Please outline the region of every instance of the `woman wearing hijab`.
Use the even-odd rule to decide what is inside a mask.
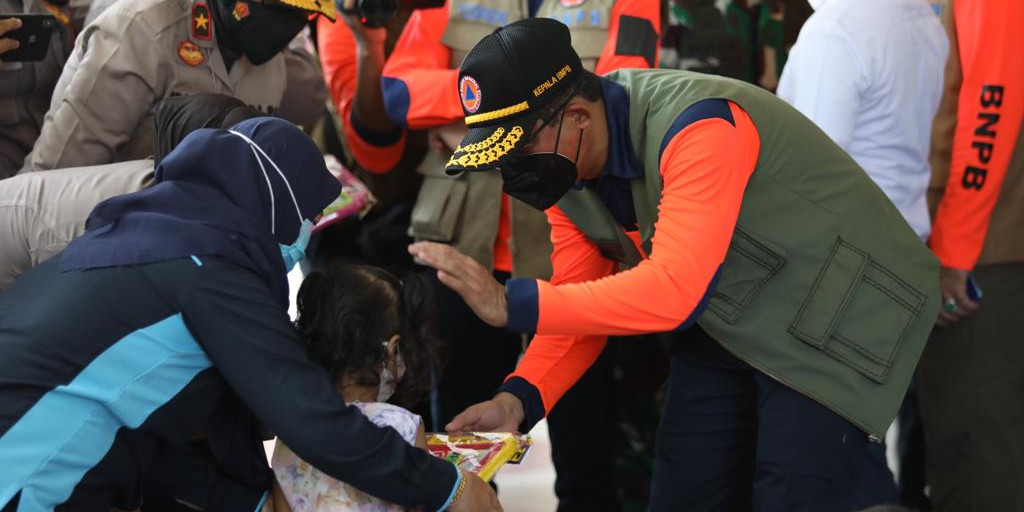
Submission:
[[[247,119],[265,115],[234,98],[217,94],[201,94],[169,98],[158,105],[154,117],[155,126],[154,157],[97,166],[62,169],[43,172],[26,173],[0,181],[0,225],[0,292],[22,273],[61,252],[70,241],[85,232],[85,221],[91,211],[99,202],[118,195],[136,192],[152,185],[155,166],[189,133],[200,128],[227,128]]]
[[[259,117],[241,123],[232,130],[199,130],[189,135],[157,168],[155,187],[100,203],[88,218],[86,234],[73,241],[64,252],[24,274],[0,298],[0,456],[0,510],[21,511],[137,509],[143,488],[166,481],[184,488],[178,499],[197,509],[250,511],[266,507],[272,476],[264,458],[256,426],[257,417],[304,459],[329,475],[383,499],[423,511],[500,511],[493,491],[478,478],[407,444],[394,430],[375,427],[357,409],[344,405],[326,374],[308,358],[287,316],[287,272],[301,257],[317,214],[341,193],[339,183],[326,171],[320,151],[297,127],[281,120]],[[217,471],[195,471],[178,456],[187,441],[204,435]],[[210,481],[229,476],[230,486]],[[168,474],[169,467],[188,474]]]

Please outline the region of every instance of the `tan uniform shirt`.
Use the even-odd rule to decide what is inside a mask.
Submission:
[[[58,83],[40,137],[21,171],[87,166],[143,158],[151,154],[153,131],[152,113],[157,102],[173,95],[217,93],[236,97],[251,106],[272,114],[280,105],[286,82],[285,57],[279,54],[263,65],[255,66],[244,57],[235,62],[229,72],[216,42],[215,28],[206,3],[197,0],[124,0],[118,2],[103,13],[78,36],[73,52]]]
[[[51,95],[68,55],[69,44],[65,40],[66,36],[57,31],[52,34],[49,50],[44,60],[37,62],[6,62],[0,65],[0,179],[12,176],[22,167],[25,157],[31,150],[42,128],[44,117],[50,105]],[[0,13],[49,13],[37,0],[5,0],[0,0]]]
[[[0,290],[5,289],[18,276],[31,268],[61,252],[71,240],[83,233],[86,219],[96,204],[108,198],[137,191],[153,184],[154,169],[152,160],[146,159],[97,166],[55,170],[42,173],[26,173],[0,182],[0,286]]]

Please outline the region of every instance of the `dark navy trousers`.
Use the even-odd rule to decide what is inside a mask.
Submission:
[[[896,503],[896,487],[884,459],[884,446],[870,441],[864,432],[828,408],[783,385],[731,354],[697,326],[680,333],[673,349],[669,392],[658,435],[650,512],[854,512],[877,504]]]

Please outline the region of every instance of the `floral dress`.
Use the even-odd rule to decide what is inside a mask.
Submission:
[[[278,439],[272,460],[273,471],[286,500],[293,512],[403,512],[404,508],[371,496],[345,483],[328,476],[301,459]],[[369,403],[353,402],[355,406],[376,425],[383,427],[393,427],[409,444],[415,444],[417,432],[422,421],[420,417],[400,407],[385,403]]]

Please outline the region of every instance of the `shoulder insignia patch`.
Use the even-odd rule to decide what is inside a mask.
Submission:
[[[211,13],[209,8],[204,2],[196,2],[192,8],[191,34],[193,38],[197,40],[210,41],[212,38],[211,24],[212,25]]]

